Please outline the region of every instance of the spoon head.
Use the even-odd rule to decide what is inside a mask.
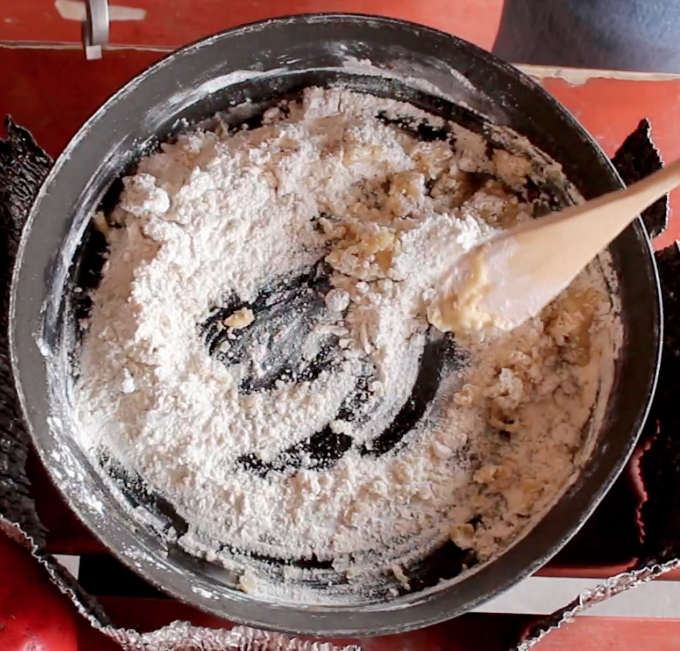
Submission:
[[[555,256],[537,246],[535,242],[525,242],[532,235],[526,231],[522,236],[510,230],[474,248],[460,258],[438,290],[435,298],[428,307],[428,318],[433,325],[444,332],[483,335],[490,332],[513,330],[537,314],[566,288],[575,276],[572,269],[555,263]]]

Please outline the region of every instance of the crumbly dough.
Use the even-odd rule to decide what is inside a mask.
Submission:
[[[464,270],[468,273],[460,284],[456,286],[454,291],[443,291],[438,289],[436,293],[437,299],[430,302],[427,308],[427,317],[429,322],[442,332],[464,333],[483,333],[494,328],[495,324],[494,316],[483,308],[482,302],[489,286],[488,270],[485,262],[483,245],[468,254],[469,269]]]
[[[245,328],[252,324],[255,319],[255,317],[252,310],[248,308],[241,308],[228,317],[224,319],[224,325],[230,328],[237,329],[237,330]]]

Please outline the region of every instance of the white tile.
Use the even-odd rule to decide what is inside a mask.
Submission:
[[[77,579],[79,575],[80,556],[64,555],[55,555],[55,559],[68,571]]]
[[[502,595],[476,609],[475,612],[525,614],[549,614],[565,606],[585,590],[593,588],[600,584],[600,580],[594,579],[532,577],[522,582]],[[638,617],[680,618],[680,581],[657,580],[642,585],[611,598],[604,602],[585,611],[583,615]]]

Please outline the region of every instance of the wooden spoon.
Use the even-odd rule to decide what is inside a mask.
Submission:
[[[591,201],[571,207],[544,218],[528,221],[497,236],[471,250],[458,261],[438,288],[437,293],[428,310],[429,321],[442,331],[481,331],[491,328],[511,330],[537,314],[572,282],[579,272],[617,237],[646,207],[680,184],[680,160],[625,189],[610,193]]]

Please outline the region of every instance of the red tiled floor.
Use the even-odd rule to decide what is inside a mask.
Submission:
[[[117,43],[153,46],[180,46],[211,33],[237,25],[276,16],[316,12],[335,12],[368,13],[396,17],[420,23],[456,34],[487,49],[492,46],[499,24],[503,0],[431,0],[424,2],[408,0],[290,0],[284,3],[277,0],[201,0],[193,3],[182,0],[120,0],[109,4],[132,6],[147,11],[143,21],[112,22],[111,41]],[[2,0],[0,11],[0,41],[37,41],[76,42],[80,40],[80,27],[77,22],[61,18],[55,0]]]

